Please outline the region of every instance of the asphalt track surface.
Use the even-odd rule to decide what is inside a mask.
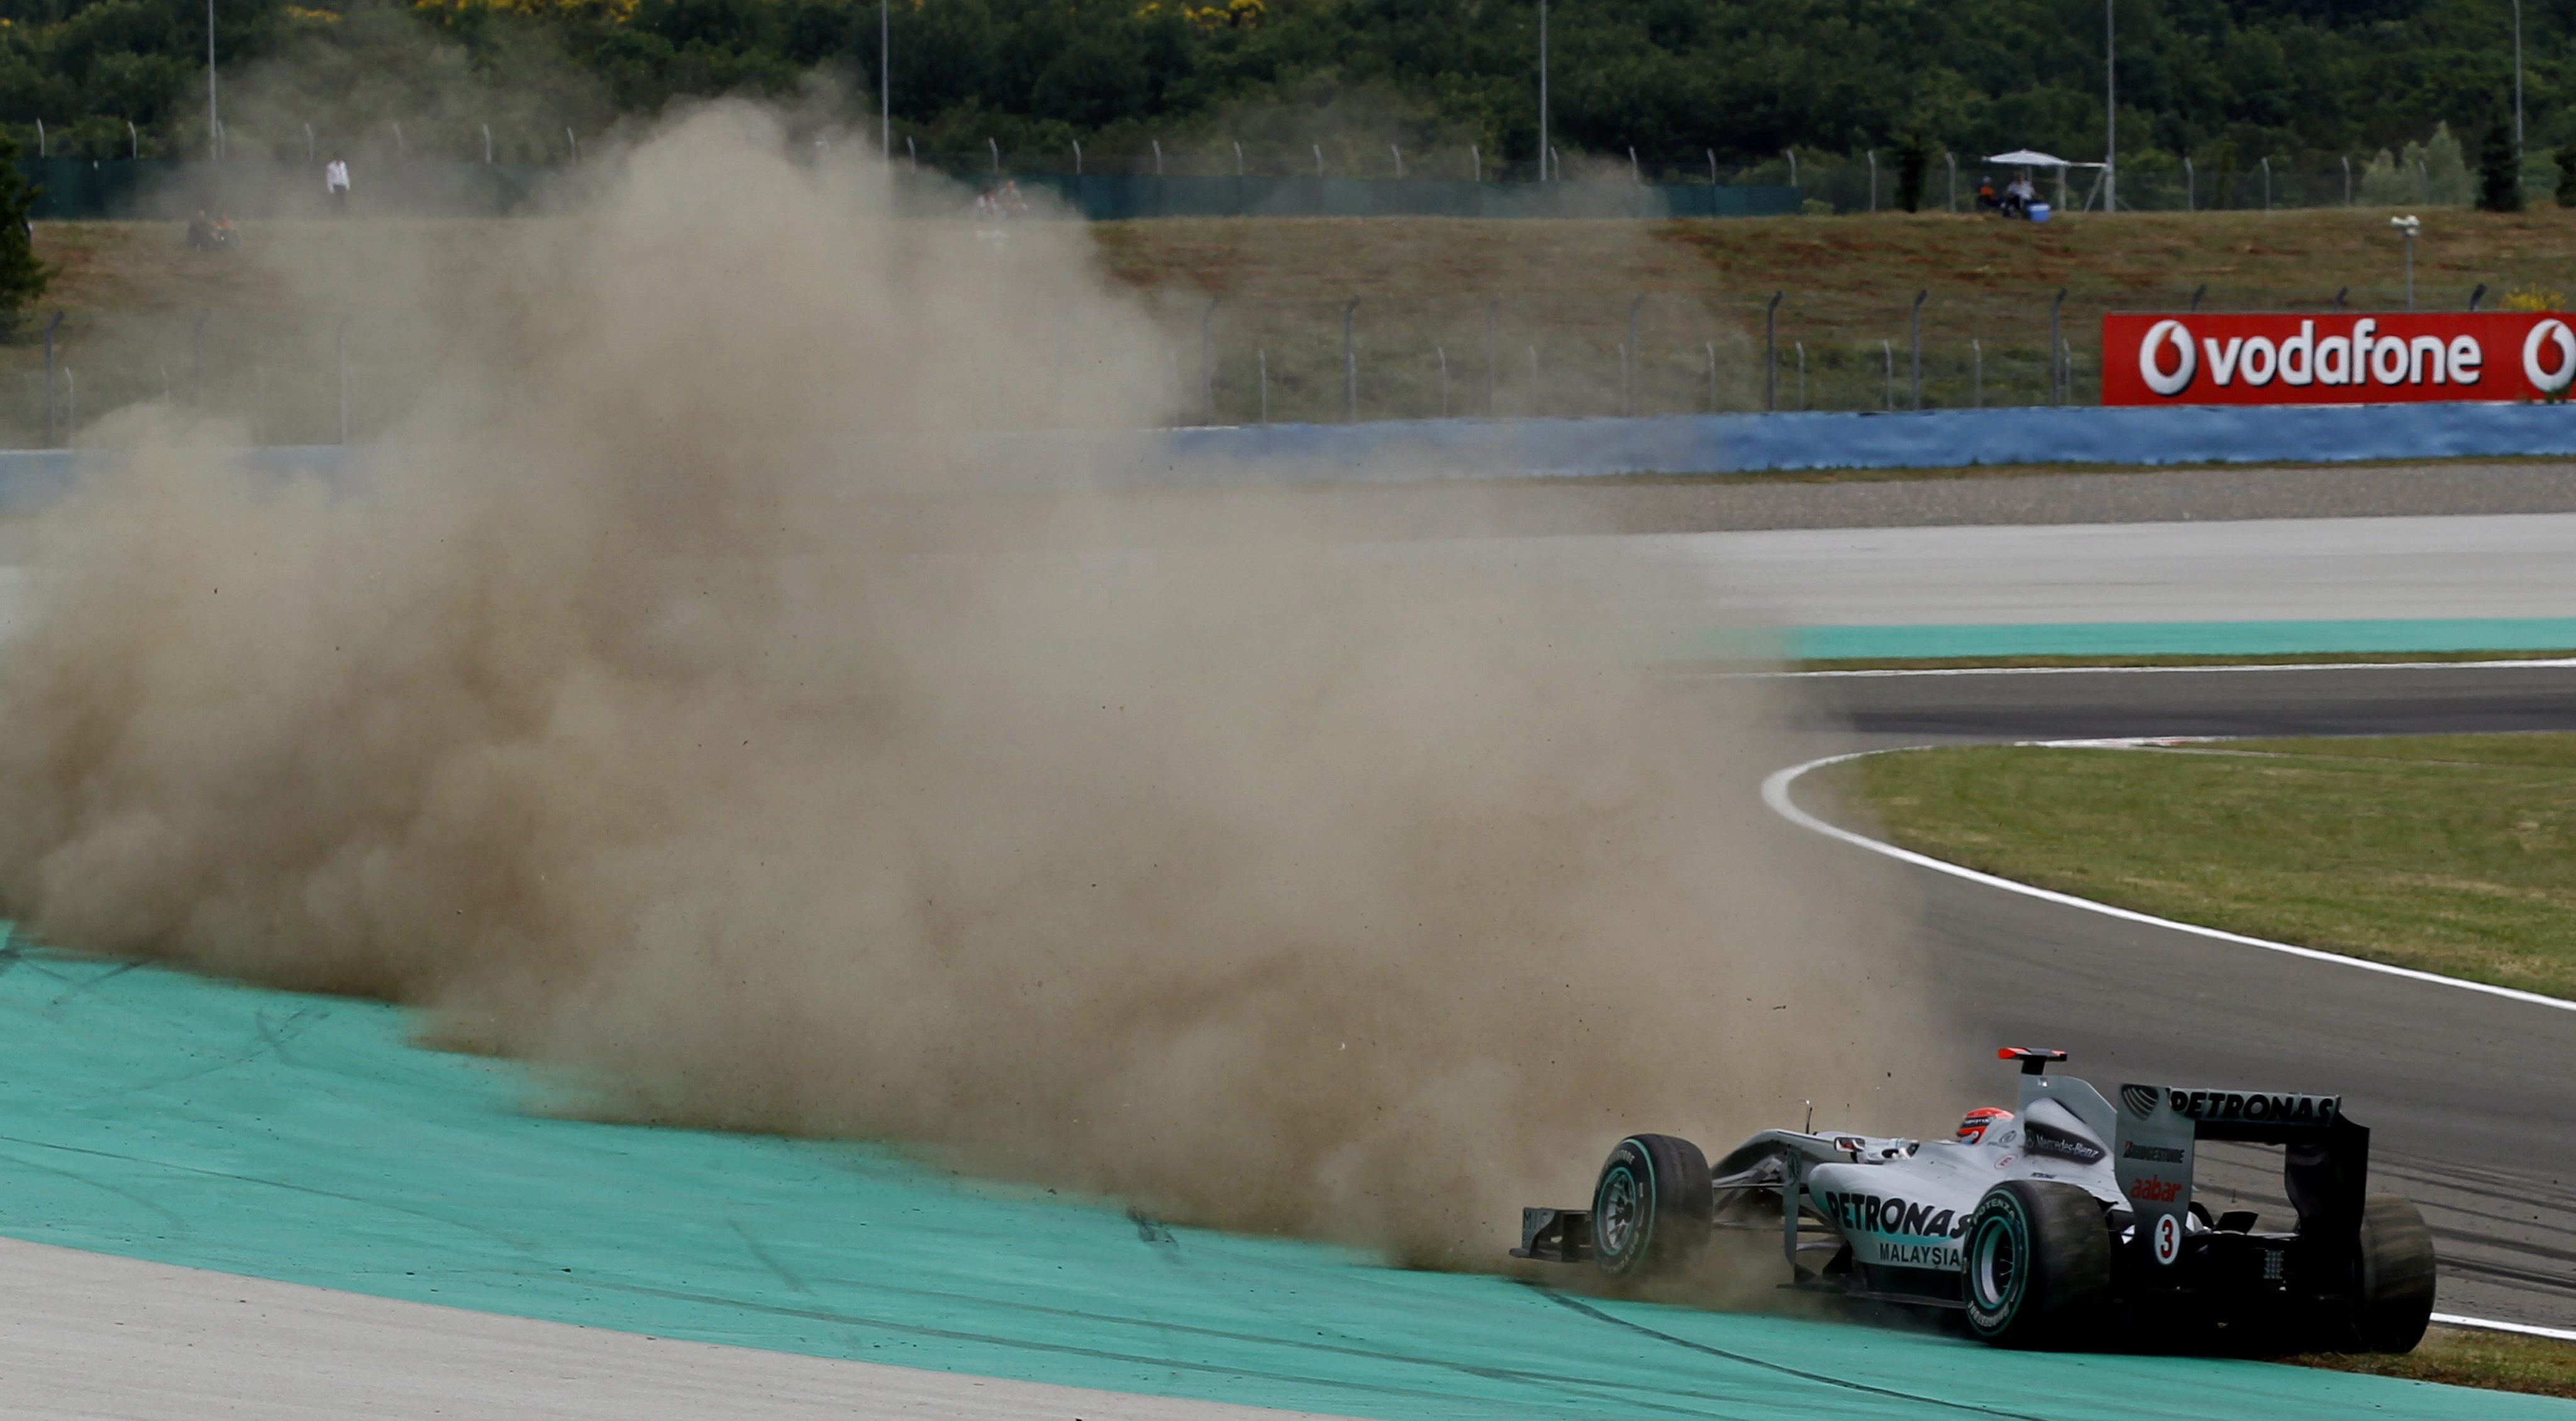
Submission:
[[[2443,1259],[2440,1311],[2562,1328],[2576,1327],[2576,1068],[2576,1013],[2274,954],[2050,903],[1918,870],[1925,911],[1920,930],[1960,1022],[1994,1041],[2065,1047],[2078,1073],[2094,1080],[2280,1088],[2345,1094],[2350,1114],[2373,1129],[2373,1187],[2409,1194],[2425,1209]],[[2576,730],[2576,665],[2470,665],[1800,677],[1819,703],[1809,722],[1846,750],[1949,742],[2186,734],[2279,736]],[[2285,1218],[2277,1177],[2259,1173],[2247,1152],[2208,1179]]]
[[[1672,626],[1890,627],[2061,624],[2519,620],[2576,618],[2576,581],[2566,571],[2576,554],[2576,513],[2461,517],[2380,517],[2022,526],[1817,529],[1456,541],[1428,545],[1440,555],[1511,566],[1591,589],[1635,616]]]

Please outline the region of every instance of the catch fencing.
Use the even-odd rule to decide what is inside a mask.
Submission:
[[[1164,339],[1159,388],[1136,390],[1125,408],[1162,408],[1173,425],[1335,424],[1438,419],[1586,419],[1777,412],[1885,412],[2091,405],[2101,401],[2103,316],[2118,311],[2281,311],[2280,292],[2176,290],[2160,294],[2107,284],[2069,291],[1928,288],[1913,292],[1778,292],[1728,296],[1686,291],[1259,299],[1148,292],[1143,298]],[[0,380],[0,447],[70,445],[96,417],[124,406],[162,402],[231,421],[257,445],[363,443],[386,433],[435,378],[442,351],[405,320],[368,313],[280,324],[275,312],[210,308],[53,323],[54,311],[36,313],[12,350],[17,377]],[[998,398],[988,427],[1010,427],[1009,408],[1059,408],[1050,388],[1078,388],[1095,354],[1081,329],[1032,312],[1015,363],[996,380],[1035,399]],[[2321,289],[2290,308],[2314,316],[2404,309],[2394,268],[2379,285]],[[2426,285],[2421,308],[2459,310],[2486,300],[2485,287],[2437,292]],[[1009,259],[1011,227],[1002,223],[984,233],[998,261]]]

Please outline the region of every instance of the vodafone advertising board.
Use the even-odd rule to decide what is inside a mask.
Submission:
[[[2103,404],[2108,405],[2368,404],[2422,401],[2516,401],[2561,397],[2576,378],[2576,316],[2558,313],[2496,312],[2492,313],[2385,313],[2369,315],[2199,314],[2114,314],[2104,316]]]

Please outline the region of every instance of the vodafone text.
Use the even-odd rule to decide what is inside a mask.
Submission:
[[[2576,334],[2568,318],[2546,313],[2507,312],[2304,317],[2280,315],[2105,316],[2104,404],[2214,403],[2219,404],[2368,403],[2431,400],[2509,400],[2556,397],[2576,381]]]

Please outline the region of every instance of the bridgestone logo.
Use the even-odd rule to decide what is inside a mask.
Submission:
[[[2182,1148],[2146,1145],[2132,1142],[2126,1145],[2123,1151],[2123,1158],[2161,1163],[2183,1163],[2186,1153]]]

